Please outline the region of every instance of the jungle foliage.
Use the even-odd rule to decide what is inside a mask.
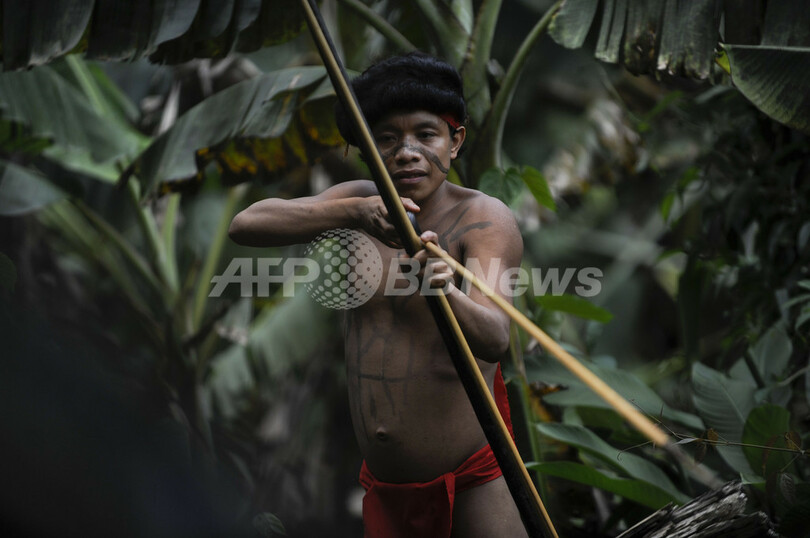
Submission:
[[[76,507],[95,498],[96,481],[53,468],[48,476],[33,472],[43,461],[103,459],[105,450],[124,457],[112,471],[139,496],[151,496],[158,484],[137,477],[155,468],[137,455],[147,452],[190,471],[170,478],[189,503],[171,495],[163,502],[188,509],[169,526],[154,505],[140,500],[109,512],[144,521],[127,531],[78,509],[43,518],[15,501],[17,523],[45,532],[93,521],[100,531],[158,536],[203,525],[229,532],[304,535],[357,527],[346,505],[359,464],[344,403],[345,389],[336,316],[301,294],[288,298],[277,284],[266,297],[250,297],[232,285],[222,297],[210,298],[211,281],[233,258],[258,256],[227,241],[227,225],[240,207],[264,196],[296,196],[365,171],[355,151],[345,154],[331,117],[334,97],[293,0],[162,0],[149,2],[72,0],[53,10],[34,2],[5,0],[1,6],[3,72],[0,76],[0,297],[9,358],[4,358],[4,418],[20,436],[10,453],[19,459],[19,485],[59,493],[62,482],[80,484]],[[442,55],[461,69],[470,106],[469,147],[451,171],[451,180],[497,195],[514,209],[524,236],[526,266],[559,277],[542,295],[518,298],[517,305],[616,390],[671,432],[690,453],[724,480],[742,479],[757,509],[766,512],[785,536],[805,536],[810,502],[810,471],[804,446],[808,441],[810,289],[810,85],[808,15],[799,2],[634,0],[414,0],[325,0],[321,6],[349,68],[357,71],[387,53],[417,48]],[[522,451],[562,536],[611,536],[668,503],[684,503],[706,487],[645,440],[527,336],[515,329],[508,378]],[[580,298],[562,268],[600,268],[599,293]],[[133,413],[149,449],[120,432],[130,419]],[[89,420],[97,400],[110,406],[104,420]],[[64,441],[64,454],[43,441],[51,436]],[[293,247],[260,254],[283,257],[299,252]],[[132,493],[102,485],[114,500]],[[61,386],[54,372],[88,391]],[[77,437],[53,427],[73,424]]]

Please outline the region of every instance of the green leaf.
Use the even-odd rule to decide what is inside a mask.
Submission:
[[[432,41],[439,45],[441,54],[451,65],[460,66],[467,50],[467,46],[472,28],[470,24],[471,20],[472,6],[470,0],[414,0],[414,4],[420,11],[425,21],[424,27],[426,32],[432,37]],[[458,4],[470,4],[468,7]]]
[[[189,31],[178,37],[159,44],[156,51],[149,56],[150,61],[157,63],[183,63],[196,58],[223,58],[232,52],[241,32],[255,22],[261,12],[262,0],[206,0],[201,6]]]
[[[306,27],[306,21],[300,0],[276,0],[272,2],[264,0],[259,14],[253,22],[240,33],[236,45],[236,50],[240,52],[252,52],[264,47],[280,44],[290,40],[299,35]]]
[[[150,44],[146,50],[148,52],[154,51],[159,44],[178,37],[185,33],[191,26],[200,7],[201,0],[152,0],[152,30],[150,34]]]
[[[655,69],[676,75],[700,79],[704,79],[709,76],[714,58],[714,51],[717,41],[718,21],[715,16],[717,2],[713,0],[695,0],[688,2],[666,2],[661,25],[661,42]]]
[[[757,387],[749,383],[734,380],[700,363],[694,363],[692,370],[692,381],[695,407],[706,422],[707,426],[713,428],[725,441],[740,442],[742,438],[743,427],[750,411],[754,408],[754,395]],[[751,469],[740,447],[728,446],[717,446],[718,451],[725,461],[738,472],[750,473]]]
[[[731,70],[728,58],[728,54],[724,50],[720,50],[716,56],[715,61],[727,74],[731,75]]]
[[[799,316],[798,316],[794,325],[794,329],[798,331],[801,326],[810,321],[810,306],[803,308]]]
[[[526,465],[527,469],[537,471],[545,475],[562,478],[601,489],[608,492],[613,493],[652,509],[657,510],[672,502],[677,502],[671,496],[655,486],[644,481],[610,476],[594,468],[576,462],[548,462],[544,463],[530,463]]]
[[[662,72],[704,80],[711,74],[719,34],[725,32],[725,54],[718,59],[721,66],[730,70],[734,82],[743,94],[764,112],[778,121],[799,129],[808,130],[810,104],[807,99],[810,71],[806,57],[810,41],[810,21],[804,4],[792,2],[770,2],[763,11],[755,2],[738,2],[719,9],[717,0],[697,0],[686,2],[659,0],[603,0],[600,27],[595,52],[596,59],[612,63],[620,62],[634,74],[653,74]],[[593,22],[593,11],[599,3],[582,0],[567,0],[555,19],[552,35],[563,46],[577,47],[583,44]],[[762,32],[761,44],[756,44],[760,27]],[[725,28],[721,28],[721,20],[725,20]]]
[[[804,250],[810,241],[810,222],[805,222],[800,229],[797,234],[797,247],[800,251]]]
[[[664,5],[664,0],[630,1],[626,22],[622,56],[625,67],[633,74],[639,74],[652,72],[656,69],[657,41],[659,35],[650,29],[655,28],[661,28],[661,22]],[[690,20],[688,24],[697,25],[700,21]],[[666,38],[665,27],[661,38],[662,42]],[[669,1],[668,6],[674,3]],[[714,0],[701,0],[705,2]],[[690,5],[697,2],[689,2]]]
[[[260,536],[264,537],[278,535],[283,536],[287,536],[286,530],[280,519],[274,514],[265,512],[254,517],[253,524]]]
[[[764,446],[772,448],[797,448],[788,446],[788,436],[790,432],[790,414],[788,410],[782,407],[770,404],[755,408],[750,412],[744,426],[742,437],[742,442],[747,444]],[[744,446],[743,451],[752,469],[760,475],[766,478],[780,472],[786,472],[788,466],[795,455],[787,452],[758,448],[751,446]]]
[[[113,60],[133,60],[152,54],[162,45],[190,34],[194,36],[196,41],[197,35],[194,31],[197,27],[210,29],[213,25],[211,19],[218,18],[226,22],[235,20],[241,12],[234,12],[233,2],[212,2],[208,9],[200,10],[201,0],[160,0],[149,2],[140,2],[136,0],[125,0],[116,2],[97,2],[94,18],[110,22],[93,26],[88,37],[88,57]],[[258,12],[260,0],[236,3],[239,10],[252,14]],[[207,47],[198,45],[196,49],[206,51]],[[231,36],[230,46],[236,36],[235,32]],[[165,60],[162,56],[159,61]]]
[[[131,127],[140,119],[140,110],[110,79],[104,70],[95,64],[84,61],[77,55],[71,55],[60,61],[54,62],[48,67],[56,72],[65,80],[69,82],[80,92],[87,102],[97,113],[108,121],[116,121],[120,127],[132,132],[132,136],[144,139],[148,138]]]
[[[632,373],[612,368],[597,365],[584,360],[580,361],[596,375],[639,409],[643,413],[680,423],[696,431],[702,431],[705,427],[701,419],[694,415],[674,409],[665,403],[658,394]],[[544,358],[539,361],[527,364],[527,374],[529,381],[541,380],[545,383],[563,385],[568,389],[544,396],[543,401],[551,405],[585,407],[593,407],[612,410],[612,407],[585,385],[565,367],[557,361],[550,358]]]
[[[506,172],[496,167],[488,169],[481,177],[478,186],[479,190],[502,201],[507,205],[511,207],[517,200],[523,188],[523,181],[515,168]]]
[[[592,0],[566,0],[554,16],[549,28],[549,35],[559,44],[565,47],[576,49],[583,45],[593,21],[599,3]]]
[[[610,312],[580,297],[568,294],[562,295],[546,295],[535,297],[535,302],[544,308],[549,310],[565,312],[581,318],[597,321],[601,323],[607,323],[612,320],[613,316]]]
[[[3,69],[9,70],[41,65],[69,52],[77,45],[84,34],[92,13],[94,3],[86,0],[65,0],[55,3],[44,0],[4,0],[2,15],[2,55]]]
[[[212,39],[224,33],[236,15],[234,11],[238,0],[206,0],[202,5],[198,17],[196,31],[194,35],[199,39]]]
[[[99,113],[86,95],[58,74],[56,70],[49,67],[41,67],[25,72],[11,72],[0,74],[0,107],[3,119],[16,122],[30,129],[32,137],[53,139],[54,145],[72,151],[85,152],[96,162],[104,163],[135,154],[138,150],[140,137],[134,129]]]
[[[768,2],[763,24],[761,45],[810,47],[810,19],[808,15],[807,6],[799,2]]]
[[[653,463],[633,453],[618,450],[584,427],[574,425],[554,423],[539,423],[535,425],[542,434],[569,445],[598,458],[615,469],[621,470],[630,477],[640,480],[654,486],[669,495],[668,501],[681,502],[686,502],[689,498],[679,491],[663,471]]]
[[[116,285],[135,313],[147,320],[146,325],[154,322],[154,314],[147,305],[143,288],[138,286],[138,282],[118,254],[123,252],[123,248],[133,252],[120,235],[105,222],[101,221],[103,227],[96,229],[97,222],[90,223],[77,205],[66,200],[61,200],[48,206],[36,214],[41,222],[63,238],[73,251],[84,259],[97,265]],[[144,262],[135,262],[145,270],[141,272],[145,279],[150,279]],[[131,262],[139,258],[136,253],[128,257]],[[110,244],[122,247],[117,250],[112,249]],[[151,285],[155,280],[148,280]]]
[[[5,154],[12,155],[27,160],[40,154],[49,147],[53,142],[49,139],[30,135],[30,129],[22,127],[17,123],[12,121],[0,120],[0,147]]]
[[[758,370],[767,384],[775,383],[784,377],[793,351],[793,346],[782,323],[775,323],[750,349],[750,353]]]
[[[67,197],[66,193],[54,185],[44,176],[31,169],[0,160],[0,216],[16,216],[26,214],[35,211],[56,201]]]
[[[278,138],[284,134],[297,109],[297,92],[311,86],[325,77],[325,70],[321,67],[299,67],[272,72],[234,85],[212,96],[183,114],[173,126],[154,140],[152,144],[139,156],[123,175],[122,180],[135,172],[143,182],[145,191],[149,191],[159,183],[176,181],[195,177],[199,170],[196,161],[198,151],[239,138],[269,139]]]
[[[696,0],[689,2],[680,2],[660,0],[603,0],[602,5],[601,23],[594,55],[600,60],[612,63],[622,62],[626,68],[634,74],[653,73],[660,71],[703,79],[710,74],[719,22],[715,16],[716,0]],[[585,0],[567,0],[554,20],[551,35],[556,41],[564,46],[575,48],[583,45],[594,20],[595,11],[599,3]]]
[[[611,63],[616,63],[619,61],[621,46],[627,15],[628,4],[631,0],[604,0],[603,5],[602,20],[597,44],[595,52],[595,57],[600,60]]]
[[[49,146],[43,151],[43,155],[50,160],[55,162],[64,169],[76,172],[89,177],[108,183],[114,183],[120,175],[120,169],[116,162],[112,161],[100,163],[93,159],[90,153],[81,149],[72,148],[54,144]]]
[[[5,0],[2,34],[3,68],[9,70],[41,65],[72,52],[85,50],[88,58],[106,60],[135,60],[147,56],[156,63],[178,63],[201,57],[226,57],[236,47],[242,52],[292,39],[304,28],[302,11],[298,0],[117,0],[113,1],[65,0],[55,3],[44,0]],[[455,43],[462,55],[466,41],[462,40]],[[458,23],[446,27],[453,29]]]
[[[190,28],[200,6],[200,0],[155,0],[148,2],[136,0],[119,0],[115,2],[97,2],[94,11],[94,20],[105,22],[92,25],[88,38],[88,57],[112,60],[133,60],[152,53],[162,43],[180,36]]]
[[[668,221],[669,217],[676,195],[675,191],[669,191],[665,196],[660,205],[660,211],[662,218],[665,222]]]
[[[748,352],[754,368],[763,381],[768,391],[777,388],[778,384],[787,374],[787,369],[793,348],[783,323],[780,321],[775,324],[767,331],[749,348]],[[753,384],[758,384],[744,356],[738,360],[729,371],[730,377]]]
[[[556,204],[550,191],[547,181],[540,171],[530,166],[525,166],[522,170],[521,177],[537,201],[540,205],[549,209],[556,212]]]
[[[742,94],[764,113],[781,123],[803,131],[810,132],[810,54],[810,48],[767,46],[726,45],[722,46],[727,53],[733,82]]]

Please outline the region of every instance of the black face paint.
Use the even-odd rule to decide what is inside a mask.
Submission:
[[[381,155],[384,162],[393,157],[402,149],[406,149],[420,153],[427,159],[432,162],[442,173],[446,174],[449,172],[449,168],[445,167],[438,155],[430,151],[420,147],[404,143],[402,143],[391,150]]]
[[[449,173],[449,169],[444,166],[438,155],[432,152],[426,150],[422,152],[425,157],[432,161],[440,171],[444,174]]]

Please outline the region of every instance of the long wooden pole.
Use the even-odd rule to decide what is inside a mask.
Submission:
[[[522,328],[577,377],[599,396],[608,403],[623,417],[640,432],[656,445],[663,446],[667,445],[670,439],[668,435],[642,414],[607,384],[589,370],[511,304],[505,300],[440,247],[432,242],[427,242],[424,247],[429,251],[446,262],[452,269],[466,279],[504,311]]]
[[[679,461],[694,478],[709,487],[716,489],[724,484],[713,471],[700,464],[683,452],[679,446],[674,443],[668,435],[634,407],[624,398],[564,349],[516,308],[497,294],[485,283],[479,279],[462,264],[457,261],[439,246],[431,242],[423,243],[426,249],[444,261],[454,270],[488,297],[553,356],[595,393],[599,396],[643,435],[654,444],[662,448]]]
[[[529,535],[558,538],[556,531],[501,416],[493,397],[461,330],[446,297],[442,294],[426,297],[430,309],[460,379],[497,461]],[[314,0],[302,0],[302,5],[314,40],[339,98],[349,114],[359,144],[393,224],[399,235],[408,254],[412,255],[422,249],[422,244],[408,217],[400,198],[385,166],[332,43]]]

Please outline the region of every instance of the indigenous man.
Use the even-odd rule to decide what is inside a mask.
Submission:
[[[355,432],[364,461],[359,482],[367,489],[362,506],[366,537],[517,537],[526,535],[516,507],[423,297],[418,294],[388,296],[380,289],[366,304],[346,312],[344,324],[350,405]],[[452,162],[458,155],[465,138],[466,109],[459,73],[449,64],[417,52],[380,61],[351,83],[388,171],[407,211],[415,214],[422,240],[436,242],[501,294],[501,274],[520,265],[522,240],[512,212],[496,198],[445,181]],[[381,254],[385,276],[407,258],[374,183],[366,179],[340,183],[315,196],[290,200],[268,199],[255,203],[233,218],[229,236],[241,245],[276,246],[309,242],[327,229],[350,228],[367,234]],[[509,425],[508,407],[499,362],[509,348],[509,318],[474,287],[464,293],[448,265],[422,250],[413,257],[429,286],[443,289],[504,417]],[[356,146],[344,109],[337,107],[337,124],[345,139]]]

